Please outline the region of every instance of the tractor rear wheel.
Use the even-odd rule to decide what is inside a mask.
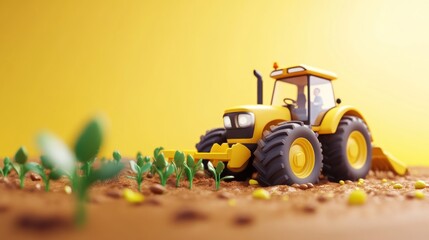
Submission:
[[[372,160],[372,148],[370,134],[366,125],[362,119],[354,116],[344,116],[339,123],[337,130],[334,134],[320,135],[319,139],[322,145],[324,159],[323,160],[323,174],[331,181],[348,180],[352,180],[354,181],[360,178],[365,178],[370,169]]]
[[[271,127],[271,131],[265,131],[261,140],[259,140],[257,149],[254,154],[255,158],[253,164],[258,173],[258,180],[260,184],[265,186],[276,185],[291,185],[295,183],[301,184],[306,183],[318,183],[319,177],[322,167],[322,152],[321,145],[315,133],[301,122],[283,122],[279,124]]]
[[[215,129],[208,130],[205,135],[200,136],[200,142],[196,144],[196,148],[198,152],[210,152],[212,145],[216,143],[220,145],[227,142],[226,134],[226,130],[223,128],[213,128]],[[248,161],[247,167],[242,171],[237,173],[231,171],[225,168],[221,176],[226,176],[230,175],[234,176],[234,180],[243,181],[250,177],[254,170],[251,164],[252,157]],[[206,170],[208,169],[207,164],[209,160],[203,160],[204,168]]]

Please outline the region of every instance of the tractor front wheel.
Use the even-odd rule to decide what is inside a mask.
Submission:
[[[295,183],[301,184],[306,183],[318,183],[319,177],[322,167],[322,154],[321,145],[315,133],[301,122],[283,122],[279,124],[271,127],[271,131],[264,132],[264,136],[258,143],[258,147],[254,154],[255,158],[253,164],[258,173],[258,180],[260,184],[265,186],[276,185],[291,185]]]

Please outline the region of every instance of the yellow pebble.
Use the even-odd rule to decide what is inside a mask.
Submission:
[[[401,184],[397,183],[393,185],[393,188],[396,189],[402,189],[403,187]]]
[[[360,182],[364,183],[366,181],[362,178],[360,178],[359,177],[358,182]]]
[[[364,182],[359,181],[357,184],[357,185],[361,187],[364,186]]]
[[[415,189],[424,189],[426,187],[426,183],[424,181],[420,180],[419,180],[415,182]]]
[[[71,194],[72,192],[72,188],[70,186],[66,185],[64,188],[65,193],[67,194]]]
[[[288,201],[289,200],[289,196],[286,195],[282,197],[282,201]]]
[[[236,199],[229,199],[227,203],[228,203],[229,206],[233,207],[237,205],[237,203]]]
[[[270,193],[264,189],[261,188],[254,190],[252,194],[253,198],[258,199],[266,200],[270,199]]]
[[[249,185],[258,185],[259,184],[257,180],[251,179],[249,181]]]
[[[422,191],[418,190],[416,192],[415,190],[414,196],[415,194],[415,198],[420,199],[424,199],[425,197],[425,195]]]
[[[364,190],[357,189],[355,190],[349,194],[348,203],[351,205],[361,205],[365,204],[367,199],[367,195]]]
[[[340,185],[344,185],[345,184],[344,180],[340,180],[339,183]]]
[[[380,181],[383,183],[387,183],[387,179],[384,178]]]
[[[127,188],[123,191],[123,195],[126,200],[131,203],[139,203],[143,201],[144,201],[144,197],[141,193],[132,191],[132,190]]]

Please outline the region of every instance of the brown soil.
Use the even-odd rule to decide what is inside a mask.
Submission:
[[[412,198],[410,194],[415,191],[414,182],[419,179],[429,182],[429,168],[413,168],[407,177],[399,177],[389,173],[371,173],[361,188],[367,192],[368,198],[366,204],[359,206],[348,206],[348,194],[357,187],[358,182],[349,182],[343,185],[322,180],[320,184],[306,190],[289,186],[277,186],[264,188],[271,193],[271,200],[258,200],[252,198],[252,192],[260,186],[251,186],[246,182],[222,182],[220,191],[214,191],[214,180],[204,176],[195,179],[193,191],[187,189],[188,181],[183,181],[180,188],[175,188],[173,176],[169,180],[166,193],[159,195],[152,193],[149,188],[159,182],[157,177],[145,178],[142,191],[146,200],[140,205],[129,204],[119,195],[124,188],[136,189],[135,181],[126,178],[130,170],[125,170],[119,178],[105,183],[100,183],[93,187],[87,204],[88,216],[87,226],[79,229],[73,226],[74,197],[65,193],[64,187],[67,183],[66,179],[56,182],[51,182],[51,191],[46,194],[43,190],[43,183],[39,181],[32,181],[28,174],[24,190],[17,189],[15,185],[16,177],[12,173],[7,182],[0,180],[0,239],[236,239],[428,239],[429,229],[427,225],[429,221],[429,188],[421,190],[427,195],[425,199]],[[393,189],[392,180],[403,185],[403,189]],[[381,178],[389,179],[387,183],[382,183]],[[42,189],[38,191],[36,184],[42,185]]]

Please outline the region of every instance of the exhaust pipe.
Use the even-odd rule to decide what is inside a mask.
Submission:
[[[253,73],[254,75],[257,79],[257,104],[263,104],[263,84],[262,77],[258,71],[256,70],[254,70]]]

